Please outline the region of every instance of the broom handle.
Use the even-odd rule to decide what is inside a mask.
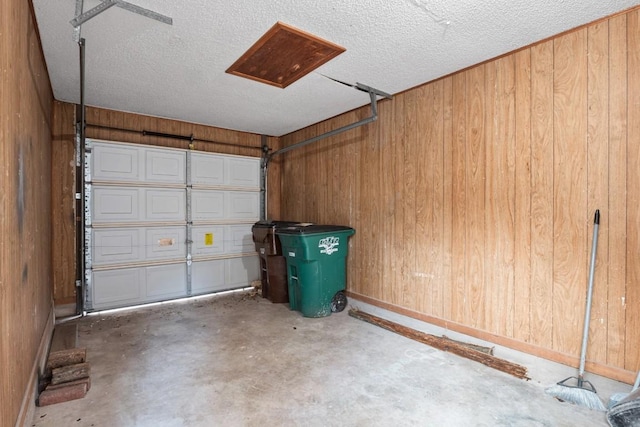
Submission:
[[[584,324],[583,336],[581,350],[579,372],[579,382],[582,382],[585,367],[587,346],[589,332],[591,305],[595,268],[599,226],[600,214],[599,209],[595,211],[594,224],[592,243],[588,289],[586,306]]]

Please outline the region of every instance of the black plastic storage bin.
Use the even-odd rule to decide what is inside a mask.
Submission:
[[[252,229],[253,239],[256,250],[259,254],[261,269],[262,297],[266,298],[275,303],[288,303],[288,285],[286,264],[286,260],[282,254],[282,250],[280,241],[276,234],[276,229],[283,227],[300,226],[302,223],[289,221],[259,221],[253,225]]]

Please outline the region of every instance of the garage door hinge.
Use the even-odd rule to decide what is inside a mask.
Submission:
[[[80,200],[82,197],[81,193],[77,192],[76,194],[75,192],[75,198],[76,200]]]

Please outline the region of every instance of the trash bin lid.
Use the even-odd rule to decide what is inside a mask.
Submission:
[[[279,227],[276,231],[277,234],[292,234],[297,235],[318,234],[322,234],[335,232],[348,231],[354,231],[354,229],[348,226],[332,225],[293,225],[291,226],[283,227]]]
[[[272,221],[259,221],[254,224],[252,228],[277,228],[295,226],[303,226],[312,224],[310,223],[303,223],[296,221],[287,221],[276,220]]]

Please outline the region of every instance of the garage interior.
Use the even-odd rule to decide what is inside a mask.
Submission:
[[[80,26],[86,41],[86,108],[80,113],[80,66],[77,33],[72,24],[78,2],[6,1],[1,3],[2,92],[0,98],[2,179],[0,233],[0,425],[255,425],[267,422],[285,425],[442,425],[605,425],[605,414],[561,403],[544,393],[544,387],[575,373],[579,363],[594,210],[602,212],[585,370],[604,401],[615,391],[628,391],[640,367],[640,262],[640,168],[640,9],[635,1],[440,5],[419,1],[334,3],[301,7],[292,2],[227,5],[218,2],[188,6],[152,0],[135,4],[173,18],[172,25],[129,11],[119,2]],[[267,173],[266,218],[351,226],[357,231],[349,240],[347,289],[350,305],[440,335],[496,347],[496,355],[528,367],[530,381],[524,381],[358,321],[345,312],[314,320],[257,296],[250,290],[110,314],[98,313],[61,323],[67,307],[77,310],[79,257],[84,242],[76,227],[84,218],[77,202],[76,123],[84,115],[86,139],[259,160],[265,145],[273,152],[365,119],[372,114],[369,95],[353,88],[358,82],[394,95],[376,98],[377,120],[272,158]],[[277,22],[286,23],[346,49],[319,68],[283,88],[225,72]],[[56,324],[77,324],[79,344],[87,347],[92,367],[92,388],[84,399],[36,409],[38,385]],[[167,382],[183,383],[159,398]],[[100,4],[86,1],[84,11]]]

